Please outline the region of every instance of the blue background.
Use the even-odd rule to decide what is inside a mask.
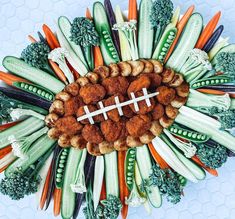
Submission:
[[[219,171],[219,177],[215,177],[207,176],[207,179],[197,184],[193,184],[189,183],[184,192],[185,196],[180,203],[174,206],[164,201],[163,206],[159,209],[154,209],[152,215],[148,216],[143,208],[131,209],[128,218],[133,219],[153,218],[160,219],[226,219],[235,219],[235,159],[230,159]],[[41,29],[41,27],[44,22],[50,26],[55,28],[55,22],[59,15],[65,15],[72,19],[77,16],[82,16],[87,6],[91,7],[94,1],[88,0],[0,0],[0,61],[6,55],[19,55],[23,48],[28,44],[27,35],[30,34],[36,36],[36,32]],[[196,4],[196,10],[203,14],[205,23],[219,10],[223,11],[220,23],[225,25],[224,37],[230,36],[230,42],[235,42],[235,0],[174,0],[175,6],[179,5],[182,9],[182,13],[192,4]],[[20,218],[24,219],[29,218],[40,219],[53,218],[51,206],[47,212],[37,211],[35,197],[32,196],[17,202],[9,200],[7,197],[0,195],[0,219],[16,219]],[[113,0],[113,5],[119,4],[122,9],[126,9],[128,4],[128,0]],[[84,218],[81,214],[79,218]]]

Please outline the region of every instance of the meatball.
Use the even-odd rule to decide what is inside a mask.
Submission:
[[[101,143],[104,139],[102,134],[98,126],[89,124],[86,124],[82,130],[82,136],[87,142],[97,144]]]
[[[128,88],[129,84],[128,80],[124,77],[123,76],[119,76],[117,77],[113,77],[107,78],[103,80],[102,84],[105,88],[107,92],[108,95],[114,95],[119,93],[125,95]]]
[[[78,116],[76,117],[80,117],[84,115],[85,115],[84,106],[81,106],[77,111],[76,115]],[[100,114],[93,117],[94,122],[100,122],[104,120],[103,116],[104,115]],[[93,112],[97,110],[97,107],[93,105],[87,105],[88,108],[90,112]],[[79,121],[83,124],[89,124],[89,120],[88,119],[84,119],[86,120]]]
[[[119,139],[123,126],[121,122],[115,122],[111,120],[105,120],[107,121],[103,121],[100,126],[101,128],[101,130],[107,142],[113,142]]]
[[[64,102],[64,108],[65,114],[63,115],[68,116],[75,115],[79,107],[82,103],[80,103],[78,98],[74,97],[72,99],[71,97],[68,101]]]
[[[172,88],[170,88],[165,86],[161,86],[157,88],[157,92],[159,92],[158,96],[157,94],[157,99],[159,102],[160,103],[164,105],[169,105],[171,102],[172,101],[174,100],[176,94],[174,93],[176,93],[174,89]]]
[[[128,96],[131,97],[130,94],[131,92],[135,93],[142,90],[142,88],[144,88],[148,89],[151,83],[150,78],[146,75],[141,75],[141,76],[132,82],[131,83],[127,91],[128,91]]]
[[[185,81],[185,83],[182,83],[180,86],[176,87],[176,91],[178,96],[183,97],[187,97],[189,93],[189,83],[188,85]]]
[[[65,90],[70,94],[73,96],[77,96],[79,92],[80,87],[79,86],[76,82],[74,82],[66,86]]]
[[[172,105],[169,105],[165,107],[165,111],[167,116],[171,119],[175,119],[177,117],[178,113],[178,109],[173,107]]]
[[[103,99],[106,93],[104,87],[98,84],[88,84],[86,85],[80,89],[79,93],[82,98],[84,103],[87,104],[94,104]]]
[[[150,89],[155,89],[159,86],[161,85],[162,78],[159,74],[155,73],[147,73],[149,74],[145,74],[149,77],[151,83],[150,85]]]
[[[173,69],[164,69],[163,73],[162,74],[162,82],[165,83],[169,83],[174,77],[175,73]]]
[[[77,121],[73,116],[69,116],[61,118],[56,121],[56,129],[57,127],[59,131],[60,130],[62,133],[71,134],[69,135],[74,135],[80,132],[83,126],[78,122]]]
[[[128,132],[131,136],[135,137],[139,137],[141,136],[149,130],[151,126],[151,120],[150,116],[146,115],[137,115],[133,117],[128,121],[127,120],[126,127]]]
[[[151,113],[153,120],[157,120],[161,118],[164,114],[164,108],[162,104],[158,103],[157,103],[154,108],[151,112]]]
[[[99,75],[102,79],[104,79],[108,77],[109,77],[110,73],[110,71],[108,67],[106,66],[100,66],[96,67],[93,71]]]

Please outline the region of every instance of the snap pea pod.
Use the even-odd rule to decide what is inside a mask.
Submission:
[[[50,91],[39,85],[37,85],[25,82],[14,82],[13,85],[14,86],[19,89],[27,92],[30,93],[34,94],[44,99],[51,101],[54,99],[54,94]]]
[[[214,76],[216,77],[205,78],[192,82],[190,85],[192,89],[196,89],[201,87],[217,85],[231,82],[232,81],[231,78],[230,78],[226,76]]]
[[[187,179],[183,176],[179,174],[177,174],[180,184],[182,187],[185,187],[187,183]]]
[[[160,40],[157,47],[156,48],[152,57],[154,59],[156,59],[160,61],[160,62],[164,62],[164,60],[174,40],[176,36],[177,30],[178,29],[171,24],[169,24],[163,34],[163,35]]]
[[[132,191],[134,182],[135,163],[136,153],[136,148],[132,148],[128,149],[128,150],[126,154],[125,163],[125,178],[127,187],[129,191]]]
[[[181,128],[180,126],[173,124],[175,125],[170,126],[168,129],[171,133],[181,138],[194,142],[198,143],[202,143],[208,141],[210,137],[208,135],[194,131],[185,128]]]
[[[65,170],[65,168],[68,156],[68,151],[69,149],[67,148],[65,148],[60,151],[62,152],[60,152],[56,162],[56,167],[55,178],[55,182],[56,188],[60,189],[60,187],[61,189],[63,185],[63,181]]]

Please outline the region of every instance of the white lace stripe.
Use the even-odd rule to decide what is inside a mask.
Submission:
[[[105,108],[102,101],[101,101],[98,103],[100,107],[100,109],[104,109]],[[105,110],[103,112],[104,119],[107,120],[108,118],[108,117]]]
[[[146,99],[145,100],[148,107],[152,106],[151,105],[150,99],[147,97],[148,93],[146,88],[141,89],[143,90],[143,93],[145,97],[146,95]]]
[[[119,97],[117,96],[115,96],[115,104],[116,104],[119,115],[122,116],[123,114],[122,107],[118,106],[120,105]]]
[[[137,101],[134,93],[132,91],[130,94],[132,99],[134,102],[133,101],[134,105],[134,108],[137,113],[139,110],[138,101]]]
[[[94,121],[90,112],[88,106],[84,106],[85,115],[86,115],[90,123],[90,124],[94,124]]]

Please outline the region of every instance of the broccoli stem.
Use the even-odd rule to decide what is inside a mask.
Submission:
[[[85,46],[87,47],[83,47],[83,52],[87,63],[90,71],[92,71],[94,68],[94,64],[93,51],[92,46]]]

